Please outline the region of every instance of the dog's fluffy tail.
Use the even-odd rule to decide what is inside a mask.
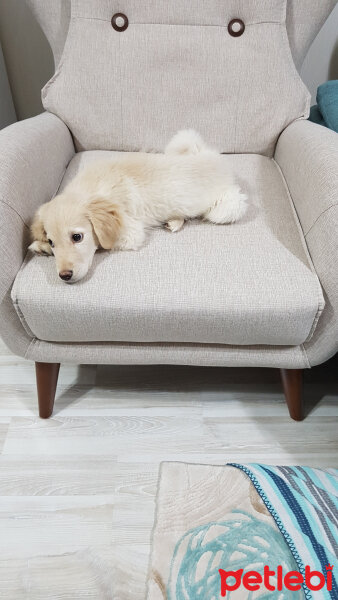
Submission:
[[[208,211],[204,214],[204,218],[209,221],[216,224],[223,224],[234,223],[243,217],[247,210],[247,196],[243,193],[241,191],[238,185],[232,185],[226,190]]]
[[[176,155],[193,155],[198,154],[209,149],[205,143],[202,138],[196,131],[192,129],[186,130],[181,130],[177,133],[173,137],[168,144],[165,149],[165,154]]]

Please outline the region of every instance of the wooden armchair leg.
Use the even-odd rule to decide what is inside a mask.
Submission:
[[[58,378],[60,363],[49,363],[35,362],[36,373],[37,389],[38,394],[39,414],[40,418],[46,419],[50,417],[53,411],[54,402]]]
[[[280,369],[281,377],[285,396],[291,418],[297,421],[301,421],[304,417],[303,412],[303,369]]]

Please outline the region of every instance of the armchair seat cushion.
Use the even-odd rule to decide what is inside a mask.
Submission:
[[[42,340],[57,342],[172,342],[244,345],[299,345],[311,338],[324,305],[321,288],[307,251],[301,228],[281,172],[274,160],[258,155],[224,155],[224,162],[233,168],[240,184],[249,197],[249,209],[243,221],[227,226],[218,226],[197,221],[186,224],[183,230],[175,234],[162,230],[151,231],[146,246],[136,252],[97,252],[90,272],[84,280],[68,286],[57,277],[54,258],[28,255],[14,283],[12,298],[21,321],[30,334]],[[70,163],[63,182],[63,186],[87,163],[98,158],[110,157],[115,153],[92,151],[77,154]]]

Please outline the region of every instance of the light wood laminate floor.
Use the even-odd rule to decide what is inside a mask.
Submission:
[[[230,461],[321,466],[338,466],[338,406],[337,359],[306,373],[305,391],[308,415],[302,423],[289,420],[277,371],[265,369],[220,369],[156,366],[152,367],[62,366],[53,418],[44,422],[37,417],[34,365],[12,355],[0,341],[0,598],[8,600],[142,600],[144,596],[159,462],[169,460],[222,464]]]

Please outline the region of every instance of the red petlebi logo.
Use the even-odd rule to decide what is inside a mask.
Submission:
[[[310,591],[317,591],[323,589],[325,586],[328,591],[332,591],[332,575],[333,565],[326,565],[326,577],[321,571],[312,571],[310,567],[306,565],[304,577],[299,571],[289,571],[284,574],[282,566],[279,565],[276,571],[272,571],[268,566],[264,566],[263,575],[255,570],[244,572],[243,568],[236,571],[227,571],[219,569],[221,581],[221,596],[225,598],[227,591],[235,591],[242,585],[246,590],[251,591],[259,590],[262,586],[269,591],[282,591],[283,587],[291,591],[296,591],[301,589],[303,582]],[[271,584],[271,578],[275,578],[276,585]],[[235,582],[229,582],[228,579],[235,579]],[[312,582],[316,577],[316,583]]]

